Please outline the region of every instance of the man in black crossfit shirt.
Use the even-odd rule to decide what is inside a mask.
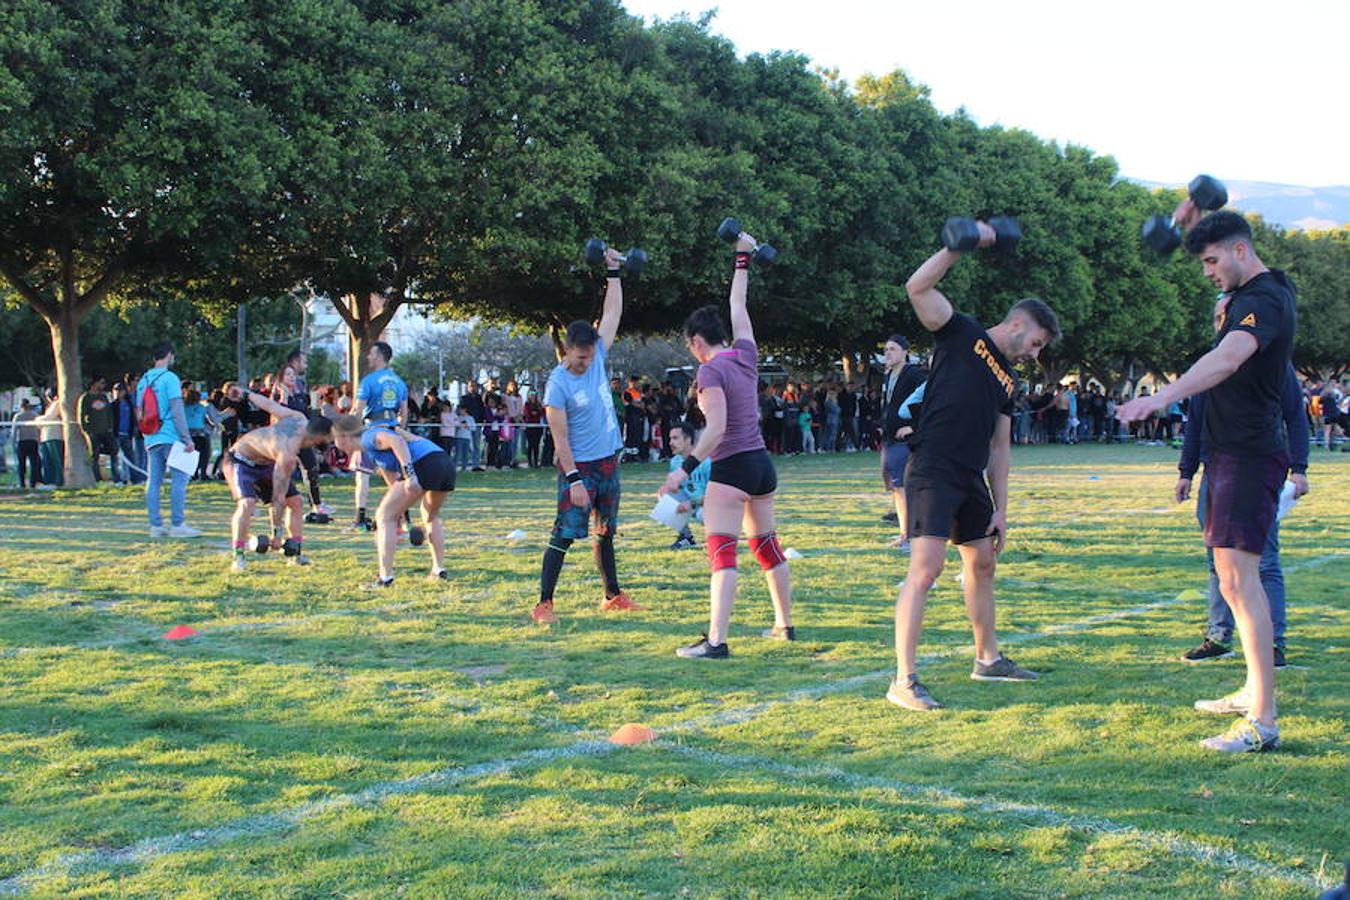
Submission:
[[[1060,336],[1056,315],[1043,301],[1028,298],[1015,303],[1002,322],[987,331],[971,317],[956,312],[936,285],[961,254],[943,248],[927,260],[911,277],[905,286],[920,322],[933,333],[935,347],[904,485],[911,552],[909,569],[896,605],[897,676],[886,696],[896,706],[924,711],[940,707],[917,677],[915,657],[927,593],[942,571],[948,540],[956,544],[962,558],[964,597],[975,640],[976,656],[972,678],[984,681],[1031,681],[1037,674],[1021,668],[999,652],[995,628],[993,584],[997,555],[1005,544],[1012,408],[1017,382],[1012,366],[1035,359],[1043,347]],[[986,223],[979,223],[982,248],[994,244],[995,233]]]
[[[1220,290],[1233,293],[1219,326],[1215,346],[1184,374],[1149,397],[1142,397],[1121,406],[1115,415],[1123,422],[1137,421],[1193,394],[1208,390],[1202,427],[1211,452],[1206,471],[1210,487],[1205,532],[1206,547],[1212,548],[1222,594],[1231,606],[1242,642],[1248,677],[1243,688],[1217,700],[1196,701],[1196,709],[1210,714],[1242,715],[1225,734],[1201,741],[1203,747],[1222,752],[1249,752],[1275,749],[1279,744],[1274,691],[1273,636],[1268,600],[1259,576],[1259,559],[1277,513],[1279,493],[1290,467],[1280,399],[1297,325],[1294,284],[1281,271],[1268,269],[1255,253],[1250,227],[1240,214],[1220,210],[1201,219],[1186,237],[1186,249],[1200,258],[1205,274]],[[1184,227],[1197,221],[1201,213],[1187,200],[1178,208],[1175,220]]]

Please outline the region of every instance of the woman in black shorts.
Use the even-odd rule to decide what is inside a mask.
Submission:
[[[775,531],[774,498],[777,484],[775,468],[766,450],[758,420],[758,357],[747,307],[748,267],[756,242],[744,233],[737,242],[730,298],[732,342],[728,345],[725,327],[714,305],[695,311],[684,324],[690,353],[701,363],[696,379],[699,406],[707,423],[681,468],[672,472],[659,492],[663,494],[676,490],[706,456],[712,459],[711,475],[704,501],[704,522],[707,531],[706,546],[711,566],[711,609],[709,630],[700,640],[676,651],[681,658],[726,658],[729,654],[726,637],[737,586],[737,540],[742,527],[749,538],[749,547],[765,572],[776,620],[762,635],[777,640],[793,640],[790,571]]]

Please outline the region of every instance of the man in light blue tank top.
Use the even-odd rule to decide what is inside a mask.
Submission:
[[[585,320],[573,321],[567,328],[562,359],[550,375],[544,397],[545,414],[555,446],[555,460],[559,469],[557,517],[542,562],[540,600],[530,615],[538,625],[556,624],[552,595],[568,548],[575,539],[585,537],[592,514],[595,521],[595,559],[605,585],[601,610],[620,611],[639,609],[619,587],[613,543],[620,495],[618,453],[622,446],[605,360],[617,333],[622,311],[621,256],[611,248],[606,253],[607,278],[603,310],[598,330]]]

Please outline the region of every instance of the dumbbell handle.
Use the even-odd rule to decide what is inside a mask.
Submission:
[[[746,232],[742,231],[737,234],[738,240],[744,240],[748,241],[753,245],[751,252],[760,248],[761,243]]]

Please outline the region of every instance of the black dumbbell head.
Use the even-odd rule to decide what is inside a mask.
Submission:
[[[1166,216],[1156,215],[1149,218],[1144,224],[1141,231],[1144,243],[1160,254],[1168,255],[1183,243],[1180,231]]]
[[[645,267],[648,258],[645,251],[637,247],[633,247],[628,250],[625,256],[624,268],[627,274],[634,276],[640,275]]]
[[[1202,209],[1208,211],[1220,209],[1227,203],[1228,195],[1226,188],[1223,183],[1208,175],[1200,174],[1188,184],[1188,193],[1193,202]]]
[[[941,232],[941,241],[946,248],[955,252],[964,252],[976,249],[979,245],[980,238],[976,220],[965,217],[951,217],[946,220]]]
[[[773,265],[776,261],[778,255],[778,251],[770,245],[761,243],[756,248],[752,255],[752,260],[759,265],[768,266]]]
[[[728,243],[735,244],[743,230],[740,220],[733,217],[727,217],[722,221],[717,230],[718,236]]]
[[[286,557],[293,557],[299,555],[301,546],[299,541],[293,538],[288,538],[283,541],[282,549],[283,553]]]
[[[607,246],[605,242],[597,238],[592,238],[587,241],[584,247],[584,257],[587,263],[593,265],[598,265],[604,261]]]
[[[998,251],[1010,252],[1014,250],[1021,239],[1022,235],[1019,222],[1016,218],[1008,216],[992,217],[988,223],[995,231],[997,236],[995,247]]]
[[[266,553],[270,547],[270,542],[268,538],[259,534],[258,536],[255,536],[255,551],[260,554]]]
[[[408,531],[410,543],[414,546],[420,546],[426,541],[426,532],[423,527],[414,525]]]

